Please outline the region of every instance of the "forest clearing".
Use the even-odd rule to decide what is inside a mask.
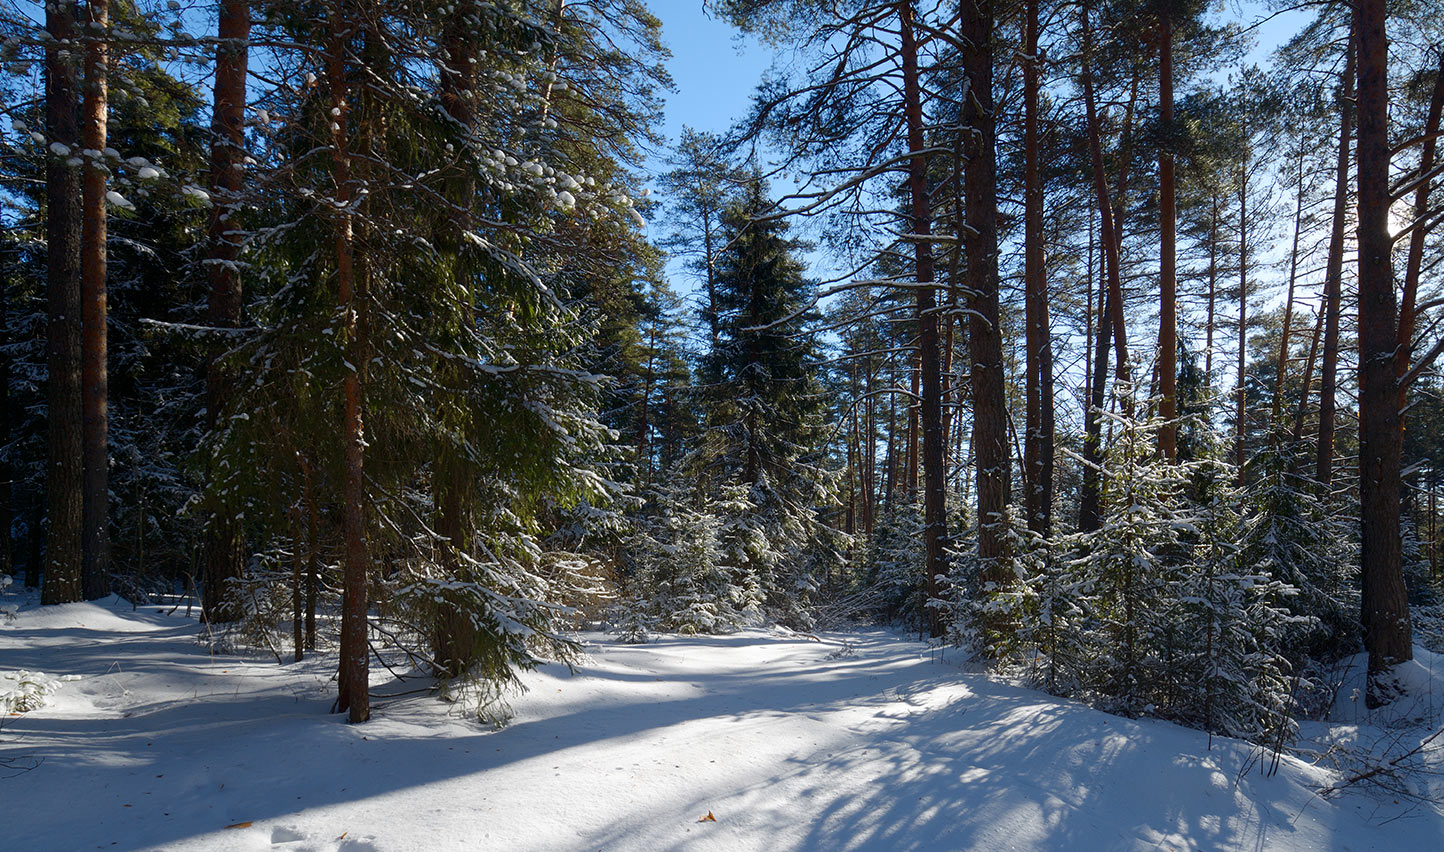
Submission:
[[[1440,666],[1444,626],[1444,0],[151,0],[0,0],[0,756],[0,846],[21,848],[499,850],[1418,849],[1444,848]]]
[[[1427,756],[1407,777],[1321,794],[1352,772],[1350,761],[1401,753],[1437,726],[1444,703],[1444,656],[1420,654],[1422,705],[1407,724],[1366,713],[1343,695],[1334,721],[1307,723],[1302,738],[1360,749],[1354,755],[1284,755],[1270,775],[1271,754],[1259,747],[1162,722],[1124,719],[990,678],[958,655],[879,629],[806,635],[778,629],[664,639],[641,646],[590,633],[575,673],[551,664],[527,675],[510,725],[496,730],[452,709],[412,682],[376,676],[373,722],[351,727],[324,712],[332,696],[328,659],[278,666],[271,660],[209,654],[183,610],[139,610],[113,599],[24,611],[0,629],[0,656],[25,668],[80,676],[49,695],[45,707],[3,721],[5,837],[9,849],[288,850],[548,852],[698,850],[737,852],[905,852],[909,850],[1364,850],[1433,848],[1444,832],[1439,752]],[[52,815],[58,802],[86,816],[58,826]],[[1397,782],[1421,798],[1399,798]]]

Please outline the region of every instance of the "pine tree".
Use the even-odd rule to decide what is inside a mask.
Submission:
[[[718,346],[704,357],[700,373],[712,380],[702,388],[706,430],[690,464],[719,500],[730,487],[742,487],[750,507],[743,517],[725,520],[724,549],[734,569],[761,583],[770,610],[786,619],[801,620],[814,583],[808,569],[810,551],[825,544],[819,512],[835,500],[836,479],[823,453],[823,404],[815,368],[818,347],[808,326],[813,290],[795,256],[800,246],[788,238],[783,222],[761,217],[768,207],[761,178],[752,178],[742,203],[728,210],[723,221],[728,243],[717,264]]]

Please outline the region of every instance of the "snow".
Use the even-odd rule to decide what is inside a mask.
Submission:
[[[355,727],[328,713],[333,656],[297,664],[209,654],[183,610],[141,610],[113,597],[97,603],[21,609],[11,623],[0,623],[0,659],[5,667],[81,677],[48,697],[46,706],[5,720],[0,735],[0,765],[26,759],[30,770],[0,774],[7,849],[324,850],[567,852],[586,850],[853,850],[1434,849],[1444,834],[1444,811],[1431,803],[1394,803],[1360,785],[1320,798],[1338,774],[1287,755],[1271,778],[1259,749],[1165,723],[1123,719],[990,678],[918,643],[882,630],[807,635],[758,629],[720,637],[667,638],[647,645],[622,645],[601,634],[585,634],[588,656],[574,673],[553,665],[528,675],[510,726],[495,731],[424,694],[376,699],[373,721]],[[372,686],[377,694],[396,695],[418,685],[391,681],[383,669]]]
[[[1402,693],[1401,698],[1373,712],[1365,706],[1367,656],[1362,653],[1341,661],[1342,678],[1329,713],[1330,721],[1345,723],[1364,722],[1383,727],[1391,727],[1401,722],[1416,721],[1427,724],[1444,715],[1444,655],[1435,654],[1423,648],[1415,648],[1413,660],[1394,667],[1392,674]]]
[[[129,210],[135,210],[134,205],[118,192],[112,190],[106,192],[105,197],[106,201],[111,204],[118,207]]]

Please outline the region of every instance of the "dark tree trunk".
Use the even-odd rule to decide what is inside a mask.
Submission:
[[[367,363],[358,333],[360,304],[353,258],[353,215],[350,210],[356,189],[352,186],[346,53],[348,36],[340,2],[330,5],[330,37],[326,59],[332,105],[333,175],[336,189],[335,254],[338,294],[349,363],[357,366],[348,371],[343,382],[343,418],[344,476],[342,492],[342,523],[344,543],[342,622],[336,711],[349,713],[349,722],[358,723],[369,720],[368,565],[364,468],[364,437],[360,367]]]
[[[1211,198],[1207,307],[1205,329],[1205,378],[1211,386],[1213,380],[1214,341],[1217,322],[1217,295],[1219,232],[1219,199],[1216,191]]]
[[[1340,340],[1340,319],[1342,296],[1342,282],[1349,186],[1349,146],[1352,132],[1354,79],[1357,57],[1354,38],[1351,34],[1339,98],[1340,128],[1335,176],[1335,190],[1330,239],[1326,264],[1323,310],[1325,319],[1320,372],[1320,393],[1318,439],[1315,462],[1315,480],[1327,492],[1332,480],[1337,380]]]
[[[1080,513],[1080,530],[1087,532],[1096,530],[1101,522],[1101,479],[1098,468],[1103,458],[1101,420],[1105,394],[1109,340],[1113,340],[1119,380],[1128,381],[1126,330],[1121,325],[1121,272],[1119,266],[1119,241],[1103,157],[1101,134],[1097,113],[1091,62],[1092,47],[1090,11],[1086,5],[1080,9],[1082,41],[1081,82],[1084,94],[1088,142],[1096,204],[1100,218],[1100,240],[1104,276],[1100,279],[1104,292],[1100,297],[1100,314],[1092,384],[1092,398],[1085,416],[1084,458],[1085,468]]]
[[[1025,201],[1025,316],[1027,359],[1025,448],[1024,453],[1025,509],[1029,530],[1047,536],[1051,529],[1055,425],[1054,421],[1052,352],[1049,317],[1049,301],[1043,241],[1043,187],[1040,172],[1039,131],[1038,0],[1027,0],[1025,12],[1024,105]]]
[[[1239,286],[1238,331],[1238,355],[1235,392],[1236,412],[1236,428],[1234,454],[1238,485],[1242,486],[1245,478],[1247,419],[1246,393],[1248,294],[1248,217],[1247,212],[1248,190],[1248,153],[1246,149],[1241,153],[1238,187],[1238,197],[1240,209],[1239,238]]]
[[[1402,568],[1400,525],[1402,418],[1398,403],[1398,313],[1392,271],[1392,240],[1389,230],[1389,169],[1386,10],[1385,0],[1355,0],[1353,15],[1358,67],[1358,126],[1359,369],[1362,622],[1370,672],[1366,701],[1372,707],[1391,700],[1382,678],[1394,665],[1412,659],[1411,627]]]
[[[216,79],[213,91],[212,140],[210,164],[210,191],[213,203],[208,232],[207,270],[210,287],[207,316],[213,327],[234,328],[241,322],[242,284],[238,263],[241,251],[240,223],[236,219],[240,211],[239,198],[243,188],[244,126],[250,21],[248,0],[222,0],[219,17]],[[204,537],[203,602],[205,617],[212,622],[230,622],[239,617],[239,610],[226,596],[228,581],[243,576],[244,548],[241,526],[227,509],[212,514]],[[213,358],[207,373],[207,411],[212,435],[222,424],[234,378],[220,361]]]
[[[918,329],[920,401],[919,414],[922,436],[922,464],[924,479],[924,541],[926,553],[926,591],[929,599],[941,599],[946,571],[943,448],[938,318],[933,286],[934,264],[930,239],[931,216],[924,135],[916,44],[913,31],[913,10],[909,0],[899,5],[904,84],[905,116],[909,149],[915,153],[909,158],[909,186],[915,251],[916,301]],[[928,623],[932,635],[941,636],[946,625],[936,608],[928,608]]]
[[[109,595],[107,299],[107,173],[102,156],[83,157],[82,178],[81,291],[82,342],[81,357],[83,445],[83,516],[82,520],[83,594],[88,601]],[[100,153],[106,148],[108,111],[109,21],[109,0],[90,0],[86,9],[92,32],[98,35],[86,45],[82,124],[82,147]]]
[[[1400,310],[1398,335],[1399,405],[1401,412],[1406,407],[1409,380],[1405,376],[1411,370],[1417,302],[1426,238],[1431,230],[1424,225],[1430,212],[1429,204],[1433,179],[1426,176],[1434,169],[1441,116],[1444,111],[1444,50],[1440,50],[1440,59],[1424,129],[1424,137],[1417,174],[1422,181],[1416,189],[1413,207],[1413,226],[1411,230]]]
[[[13,523],[16,504],[14,497],[14,467],[10,460],[11,448],[10,400],[9,389],[11,368],[8,354],[11,338],[6,280],[0,278],[0,345],[5,348],[0,350],[0,575],[10,575],[15,568],[11,530]]]
[[[1302,387],[1292,429],[1292,440],[1296,445],[1303,440],[1304,425],[1310,392],[1317,363],[1318,351],[1322,337],[1324,314],[1322,307],[1317,316],[1302,381]],[[1297,460],[1296,456],[1290,457]]]
[[[965,216],[970,229],[964,240],[969,317],[968,343],[973,399],[973,440],[977,475],[978,543],[980,578],[985,587],[1003,588],[1013,583],[1007,511],[1010,500],[1011,463],[999,299],[996,141],[996,118],[993,98],[994,36],[994,8],[992,0],[962,4],[958,30],[967,45],[962,54],[962,69],[969,82],[961,119],[966,129]],[[994,630],[1006,630],[1008,626],[996,623]]]
[[[1165,422],[1159,434],[1160,448],[1165,458],[1172,460],[1177,456],[1177,392],[1177,312],[1175,168],[1171,138],[1166,138],[1159,154],[1160,205],[1160,325],[1158,363],[1160,392],[1159,414]],[[1171,134],[1173,118],[1173,36],[1171,17],[1164,11],[1160,21],[1160,117],[1165,134]]]
[[[1296,208],[1288,278],[1279,352],[1277,359],[1270,428],[1276,438],[1281,437],[1283,426],[1282,417],[1284,389],[1290,353],[1295,287],[1297,279],[1304,186],[1304,140],[1301,127],[1300,149],[1297,165]]]

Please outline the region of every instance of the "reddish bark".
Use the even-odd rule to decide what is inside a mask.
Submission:
[[[1005,588],[1014,581],[1009,544],[1007,508],[1010,501],[1011,469],[999,294],[996,138],[996,107],[993,99],[994,39],[994,8],[992,0],[978,0],[961,5],[958,32],[967,45],[962,54],[962,69],[969,82],[961,116],[967,131],[965,186],[965,218],[971,229],[964,242],[969,316],[968,342],[973,402],[973,438],[977,480],[978,550],[983,587]],[[1007,625],[998,624],[995,629],[1007,630]]]
[[[250,23],[248,0],[223,0],[219,15],[216,80],[213,91],[212,140],[210,167],[210,192],[213,203],[208,228],[207,272],[210,286],[207,317],[213,327],[234,328],[241,322],[242,283],[238,264],[241,250],[241,238],[235,218],[240,208],[237,202],[243,187],[243,134]],[[243,575],[243,545],[240,526],[228,512],[222,511],[211,516],[204,538],[203,599],[205,617],[212,622],[231,622],[240,616],[239,610],[226,599],[227,580]],[[220,362],[213,360],[207,373],[207,411],[212,432],[216,430],[229,402],[229,389],[235,380]]]
[[[86,43],[81,132],[83,153],[82,178],[81,288],[81,368],[83,445],[82,574],[85,599],[92,600],[109,595],[107,297],[107,172],[102,154],[107,142],[109,41],[109,0],[90,0],[86,9],[92,33],[98,34]]]
[[[944,547],[945,527],[943,448],[938,318],[934,288],[929,286],[934,280],[934,261],[932,256],[930,202],[927,174],[921,95],[911,2],[902,2],[898,8],[901,36],[901,53],[904,81],[904,107],[909,150],[915,153],[909,159],[909,190],[911,198],[911,221],[915,251],[916,298],[919,356],[917,373],[921,399],[918,408],[922,445],[926,589],[929,599],[942,598],[946,563]],[[935,608],[928,608],[929,629],[934,636],[941,636],[945,625]]]
[[[343,424],[344,465],[342,497],[342,525],[344,542],[342,626],[336,711],[349,713],[349,722],[358,723],[369,720],[368,570],[364,467],[364,435],[360,368],[366,363],[359,336],[358,312],[360,308],[354,264],[352,201],[356,190],[352,185],[346,57],[347,33],[340,2],[330,6],[330,38],[326,58],[332,107],[333,178],[335,185],[335,256],[339,306],[342,312],[349,367],[343,381]]]
[[[1358,67],[1358,137],[1357,141],[1359,280],[1359,370],[1362,621],[1370,677],[1365,701],[1373,707],[1392,699],[1381,676],[1398,663],[1412,659],[1411,627],[1402,568],[1400,521],[1402,422],[1397,390],[1398,362],[1403,356],[1398,347],[1399,319],[1392,274],[1392,238],[1389,232],[1389,175],[1386,0],[1355,0],[1353,15]]]

